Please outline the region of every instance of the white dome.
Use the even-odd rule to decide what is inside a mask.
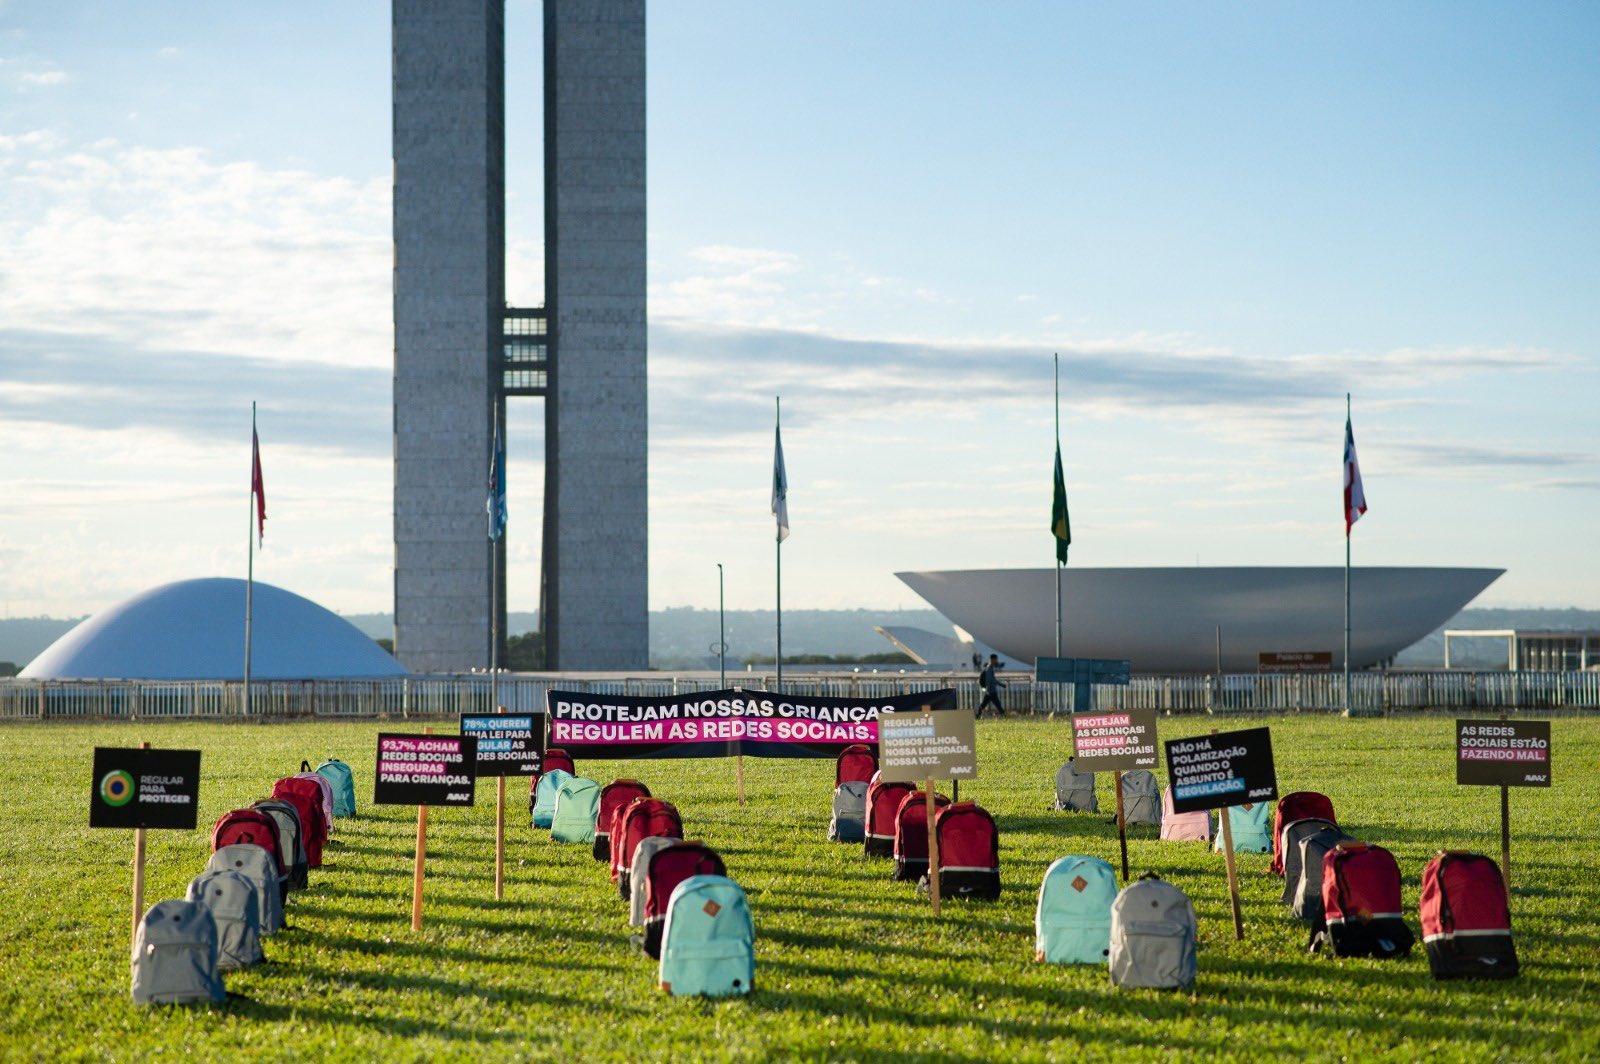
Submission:
[[[206,578],[175,582],[147,590],[84,620],[49,646],[20,673],[21,677],[39,679],[243,679],[246,581],[229,578]],[[390,654],[347,621],[314,602],[280,588],[258,582],[254,584],[251,675],[253,680],[403,676],[407,672]]]

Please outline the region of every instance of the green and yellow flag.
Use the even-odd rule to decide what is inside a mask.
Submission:
[[[1050,530],[1056,538],[1056,558],[1060,564],[1066,564],[1071,540],[1071,534],[1066,492],[1060,446],[1058,441],[1055,456],[1054,479],[1054,489]]]

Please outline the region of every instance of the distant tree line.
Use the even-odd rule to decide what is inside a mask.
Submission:
[[[809,653],[783,656],[783,663],[787,665],[902,665],[917,664],[912,658],[900,651],[855,655],[836,655]],[[752,666],[771,666],[775,662],[772,656],[748,655],[741,660],[741,664]]]

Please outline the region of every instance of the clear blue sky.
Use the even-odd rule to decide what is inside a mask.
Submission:
[[[1342,397],[1350,390],[1371,511],[1355,530],[1356,563],[1493,565],[1510,570],[1480,603],[1600,607],[1593,541],[1600,524],[1600,197],[1600,9],[1591,4],[654,3],[649,10],[652,594],[655,606],[715,604],[715,562],[727,563],[730,606],[771,603],[770,397],[783,393],[794,535],[785,546],[786,605],[823,607],[917,605],[894,569],[1049,564],[1050,353],[1062,353],[1064,439],[1078,565],[1339,564]],[[388,5],[0,2],[0,534],[0,609],[14,615],[89,611],[163,579],[243,572],[249,399],[260,399],[271,517],[257,575],[349,612],[390,607]],[[510,291],[517,303],[541,298],[538,5],[508,4]],[[535,403],[512,417],[512,609],[535,604],[541,444]]]

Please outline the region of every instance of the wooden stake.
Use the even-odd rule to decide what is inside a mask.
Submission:
[[[932,911],[935,916],[939,915],[940,909],[939,857],[936,830],[936,809],[934,780],[931,776],[926,778],[924,785],[928,839],[928,873]],[[931,706],[925,705],[920,708],[925,718],[931,711]]]
[[[1128,883],[1130,876],[1127,846],[1124,802],[1123,779],[1123,773],[1119,771],[1114,773],[1116,818],[1118,829],[1121,855],[1122,877],[1124,884]]]
[[[503,900],[504,870],[505,810],[505,776],[497,776],[496,807],[494,898],[497,902]],[[496,712],[504,714],[505,706],[496,706]]]
[[[1501,828],[1501,850],[1502,854],[1501,869],[1509,900],[1510,884],[1510,835],[1509,812],[1509,788],[1503,784],[1500,788]],[[1502,721],[1509,719],[1503,711],[1499,716]]]
[[[428,807],[420,804],[418,808],[413,884],[412,915],[412,931],[420,931],[422,926],[424,869],[426,846],[426,836]],[[433,733],[432,727],[424,727],[424,734],[429,735]]]
[[[132,901],[132,940],[136,941],[138,928],[143,916],[143,906],[146,854],[146,830],[142,827],[137,827],[134,834],[135,856]],[[140,743],[140,749],[146,750],[151,747],[148,741]]]
[[[1508,895],[1510,890],[1510,878],[1509,874],[1510,858],[1509,787],[1502,785],[1500,789],[1501,825],[1501,846],[1502,858],[1501,867]]]
[[[495,838],[496,852],[494,895],[496,901],[503,900],[504,877],[505,823],[505,795],[506,791],[505,776],[497,777],[496,830]]]
[[[746,803],[745,790],[745,784],[743,764],[743,758],[742,753],[737,756],[736,764],[738,795],[739,806],[744,807]]]
[[[1238,886],[1233,838],[1231,828],[1231,816],[1228,806],[1219,810],[1224,847],[1227,878],[1236,939],[1242,942],[1245,938]],[[1211,729],[1211,734],[1217,734],[1218,729]]]

